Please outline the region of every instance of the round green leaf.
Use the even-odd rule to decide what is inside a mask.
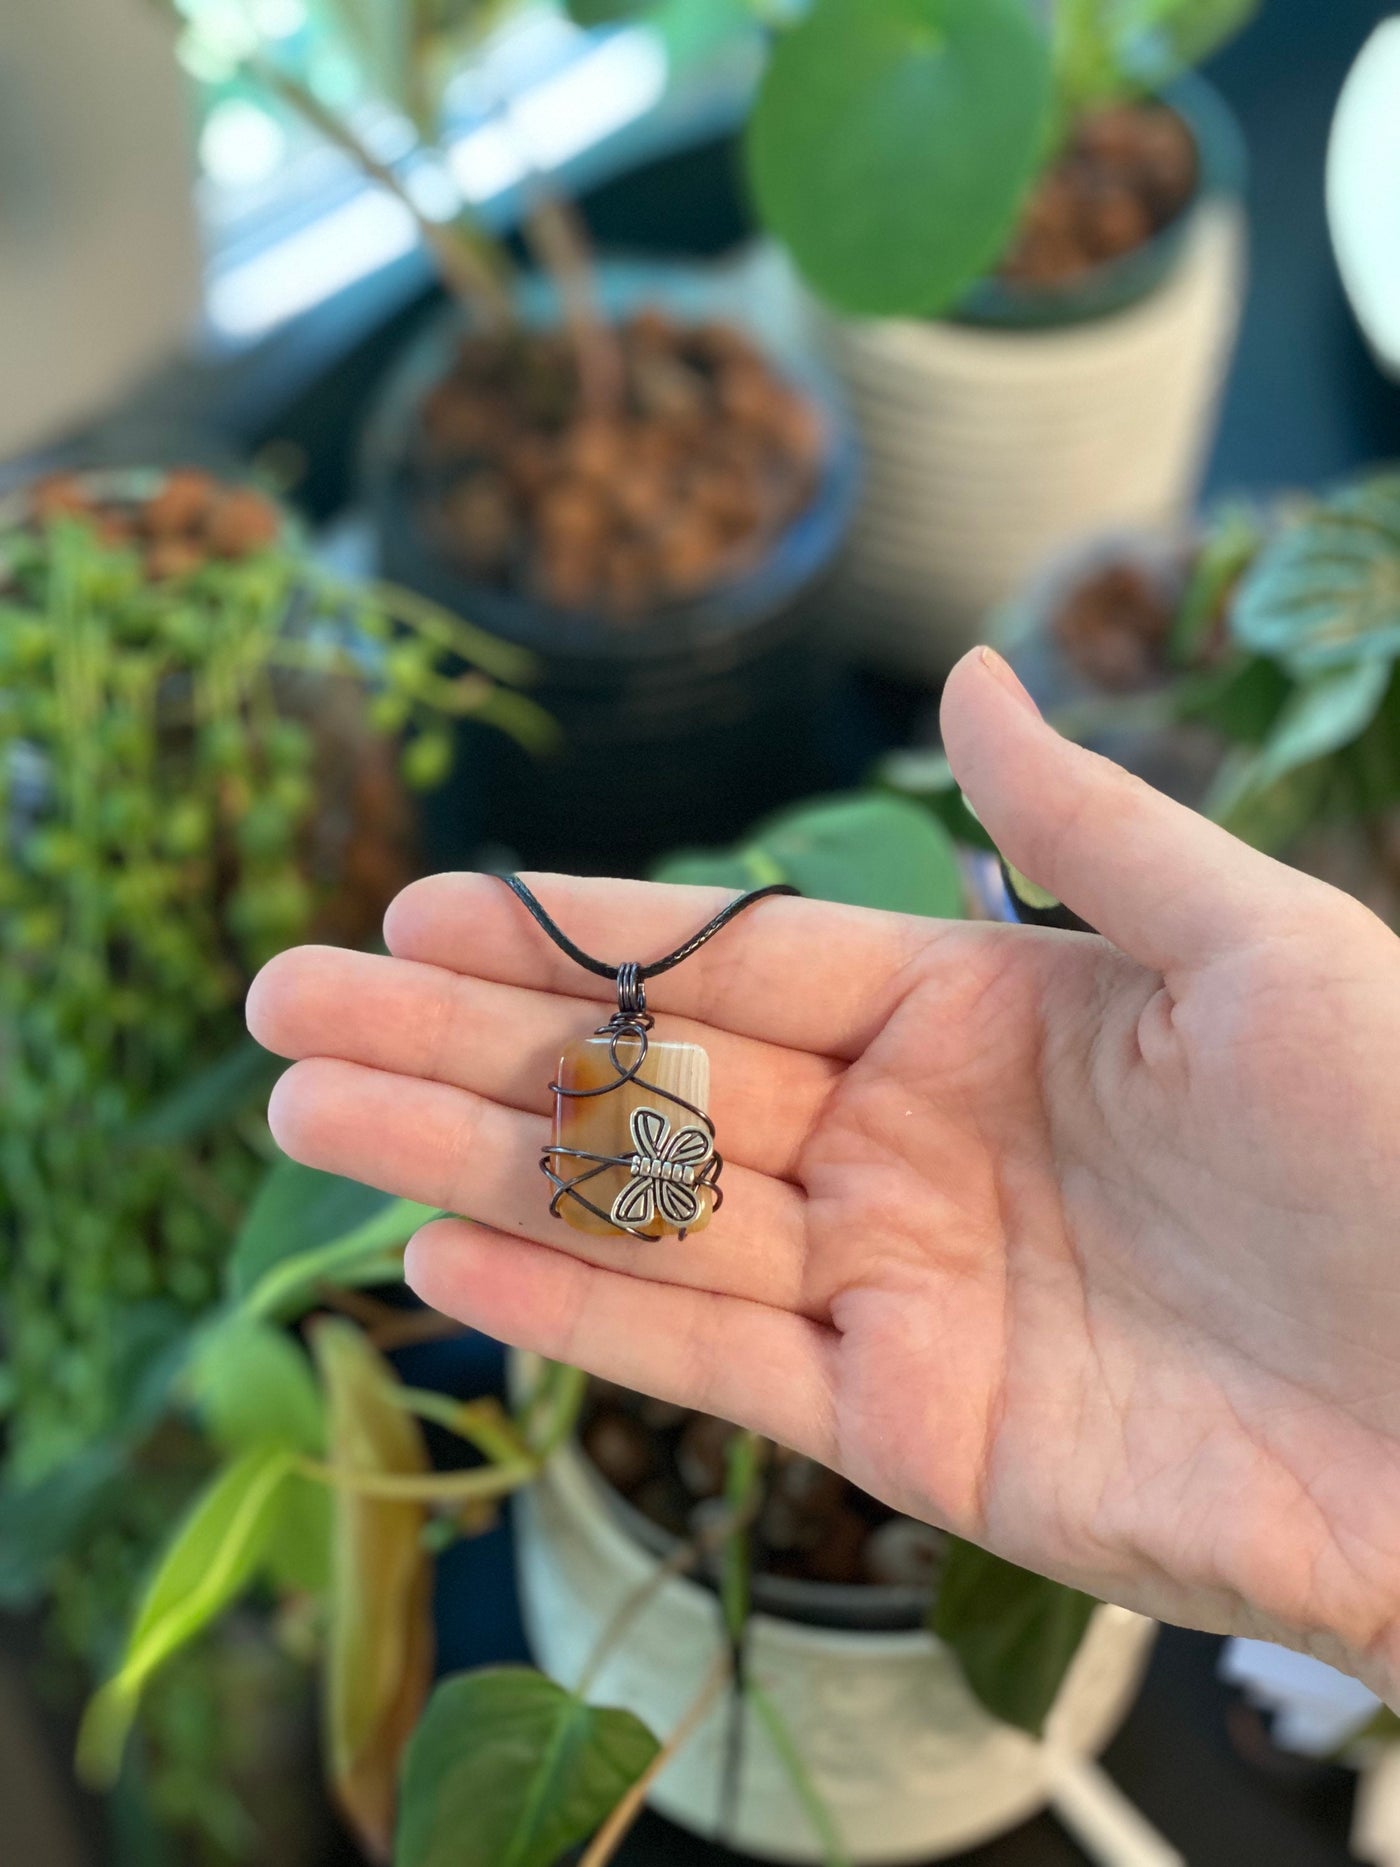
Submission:
[[[1263,549],[1241,586],[1230,617],[1233,636],[1244,648],[1283,662],[1300,675],[1365,658],[1400,656],[1400,475],[1386,475],[1342,490],[1318,505],[1306,519],[1280,530]]]
[[[656,880],[746,888],[788,881],[812,899],[942,918],[960,918],[963,911],[963,883],[953,842],[942,824],[917,804],[896,796],[858,793],[806,802],[770,819],[734,850],[685,852],[667,859],[654,872]]]
[[[759,211],[815,289],[843,311],[888,315],[924,315],[945,309],[999,256],[1040,158],[1050,103],[1049,45],[1023,0],[818,0],[805,20],[778,40],[753,113],[748,140],[749,167]]]

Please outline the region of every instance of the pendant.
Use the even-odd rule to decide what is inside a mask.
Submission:
[[[696,1044],[652,1040],[652,1023],[635,967],[624,967],[618,975],[619,1011],[604,1026],[566,1046],[552,1090],[555,1100],[552,1141],[542,1151],[540,1166],[553,1187],[550,1212],[577,1230],[594,1235],[623,1234],[648,1241],[702,1230],[720,1203],[721,1158],[714,1148],[715,1129],[706,1111],[710,1072],[708,1053]]]

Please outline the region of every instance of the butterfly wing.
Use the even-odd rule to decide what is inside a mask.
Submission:
[[[664,1157],[667,1161],[682,1164],[698,1165],[709,1157],[712,1150],[711,1136],[704,1130],[695,1126],[679,1128],[665,1145]]]
[[[615,1197],[610,1214],[613,1224],[622,1227],[645,1228],[655,1216],[656,1204],[656,1183],[645,1175],[632,1176]]]
[[[700,1196],[695,1189],[675,1182],[663,1181],[656,1186],[656,1200],[664,1217],[671,1223],[681,1228],[691,1225],[699,1218],[701,1209]]]
[[[630,1132],[634,1151],[645,1160],[657,1160],[662,1158],[669,1124],[665,1116],[655,1109],[643,1105],[633,1109],[630,1119]]]

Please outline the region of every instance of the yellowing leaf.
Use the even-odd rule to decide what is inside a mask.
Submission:
[[[282,1448],[264,1447],[248,1453],[224,1469],[199,1496],[165,1551],[148,1586],[129,1637],[121,1667],[89,1704],[79,1735],[78,1768],[83,1779],[94,1786],[111,1785],[119,1771],[121,1756],[143,1687],[153,1672],[229,1606],[252,1580],[265,1547],[277,1498],[292,1466],[292,1456]]]
[[[426,1511],[418,1501],[374,1497],[348,1483],[337,1487],[332,1555],[331,1608],[325,1683],[327,1763],[332,1789],[371,1857],[387,1861],[391,1850],[399,1757],[426,1699],[431,1673],[430,1567],[421,1541]],[[311,1341],[327,1399],[329,1457],[333,1467],[347,1474],[418,1474],[428,1469],[427,1452],[416,1420],[389,1399],[394,1373],[355,1325],[332,1317],[316,1323]]]

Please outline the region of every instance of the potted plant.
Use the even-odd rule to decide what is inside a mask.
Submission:
[[[526,178],[523,229],[540,274],[523,280],[505,244],[489,233],[462,190],[442,136],[444,80],[472,56],[490,8],[440,9],[405,0],[367,14],[347,1],[328,10],[362,87],[402,131],[403,159],[386,164],[352,114],[328,107],[251,28],[230,42],[227,9],[194,2],[185,31],[310,124],[412,212],[451,301],[394,366],[365,438],[364,481],[382,571],[538,658],[538,698],[562,726],[561,755],[546,772],[493,743],[473,768],[490,791],[493,832],[537,861],[642,865],[662,852],[674,824],[700,813],[731,834],[751,815],[753,795],[795,794],[812,728],[820,668],[810,649],[814,592],[843,537],[855,487],[850,442],[817,377],[777,361],[683,268],[593,268],[576,215],[541,175]],[[439,219],[420,207],[427,179],[444,201]]]
[[[1287,496],[1270,508],[1228,505],[1192,531],[1109,538],[1053,567],[1002,615],[1000,631],[1006,651],[1040,704],[1058,724],[1251,842],[1357,894],[1393,925],[1400,925],[1400,606],[1394,592],[1400,568],[1400,478],[1385,470],[1360,476],[1317,497]],[[885,775],[895,788],[951,809],[954,793],[943,760],[910,753],[889,762]]]
[[[1105,1742],[1139,1680],[1151,1626],[888,1512],[818,1467],[716,1422],[586,1382],[573,1370],[515,1358],[508,1404],[480,1391],[446,1394],[404,1380],[388,1351],[423,1319],[372,1294],[429,1210],[284,1162],[274,1166],[248,1213],[226,1269],[222,1300],[190,1329],[163,1388],[167,1409],[217,1448],[219,1463],[149,1577],[123,1651],[85,1720],[79,1758],[89,1781],[111,1782],[145,1690],[174,1653],[242,1601],[313,1601],[320,1637],[326,1767],[338,1805],[369,1856],[405,1867],[548,1867],[581,1843],[588,1867],[610,1861],[644,1797],[687,1824],[793,1860],[922,1858],[1012,1825],[1055,1794],[1058,1776]],[[926,913],[958,913],[966,887],[950,838],[923,810],[905,800],[869,795],[824,800],[778,817],[735,851],[678,857],[668,871],[689,878],[784,874],[814,893]],[[432,1554],[490,1522],[504,1497],[515,1496],[522,1601],[541,1670],[491,1666],[430,1682]]]
[[[1240,160],[1235,129],[1218,97],[1186,72],[1247,21],[1254,0],[1222,0],[1204,7],[1175,1],[1060,0],[1046,26],[1025,0],[819,0],[776,40],[748,129],[749,168],[758,209],[829,312],[817,321],[855,405],[867,460],[864,498],[839,594],[850,640],[902,673],[938,678],[976,637],[988,607],[1007,598],[1049,554],[1109,526],[1169,523],[1191,508],[1237,323],[1241,266]]]
[[[403,608],[336,585],[311,563],[280,508],[255,489],[183,471],[63,475],[10,499],[0,516],[0,1066],[6,1086],[0,1125],[0,1431],[0,1604],[45,1612],[57,1645],[80,1667],[102,1667],[134,1572],[207,1463],[181,1434],[164,1436],[147,1483],[132,1485],[127,1456],[151,1434],[163,1369],[189,1323],[214,1297],[227,1244],[264,1169],[263,1136],[248,1114],[268,1086],[266,1060],[240,1036],[242,992],[261,960],[296,938],[374,939],[384,904],[412,871],[413,824],[403,774],[430,784],[441,775],[454,719],[464,711],[539,736],[541,716],[483,672],[447,673],[478,652],[501,673],[523,674],[497,646],[416,601]],[[189,1717],[189,1677],[169,1732],[187,1745],[219,1725]],[[218,1826],[215,1798],[186,1812]]]

